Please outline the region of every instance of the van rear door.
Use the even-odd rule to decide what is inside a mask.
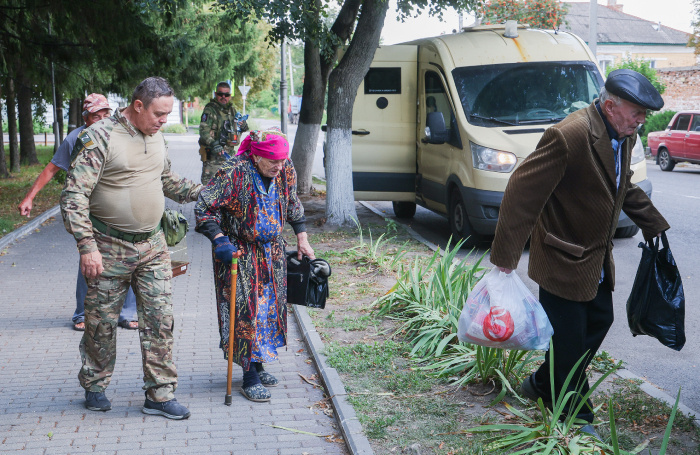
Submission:
[[[358,91],[353,110],[352,131],[352,156],[354,196],[356,200],[370,200],[415,201],[416,153],[415,139],[416,123],[416,76],[417,46],[413,45],[380,46],[376,51],[373,62]]]

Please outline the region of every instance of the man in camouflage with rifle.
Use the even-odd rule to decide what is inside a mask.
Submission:
[[[199,129],[200,156],[203,163],[201,181],[203,185],[207,184],[226,160],[235,154],[235,146],[239,145],[241,132],[248,131],[248,126],[245,120],[247,116],[242,116],[236,112],[234,105],[230,102],[231,94],[231,86],[226,82],[219,82],[216,88],[215,96],[204,108]]]

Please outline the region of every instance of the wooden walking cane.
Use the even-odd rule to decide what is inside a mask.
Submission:
[[[231,406],[232,402],[232,381],[233,359],[236,319],[236,294],[238,258],[242,257],[243,251],[238,251],[233,254],[231,266],[230,298],[229,323],[228,352],[227,388],[225,399],[225,405]]]

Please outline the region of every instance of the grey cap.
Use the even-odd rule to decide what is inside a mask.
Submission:
[[[610,73],[605,83],[605,87],[608,92],[647,109],[658,111],[663,107],[664,102],[660,94],[647,78],[640,73],[629,69],[618,69]]]

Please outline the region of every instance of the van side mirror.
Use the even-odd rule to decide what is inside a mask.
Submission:
[[[445,121],[442,112],[432,112],[427,114],[426,139],[423,141],[432,144],[442,144],[449,140],[449,133],[445,125]]]

